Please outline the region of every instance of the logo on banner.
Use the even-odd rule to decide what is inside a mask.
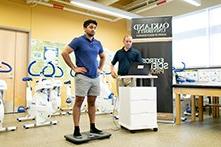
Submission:
[[[147,64],[151,64],[151,73],[154,74],[163,74],[165,71],[166,70],[168,69],[168,65],[170,65],[168,63],[164,61],[164,58],[146,58],[144,59],[143,57],[143,62]]]
[[[146,38],[163,37],[172,37],[172,32],[171,34],[172,27],[171,25],[172,17],[161,17],[159,18],[149,18],[137,19],[133,19],[132,24],[132,37],[135,38]]]
[[[139,34],[141,37],[143,33],[146,36],[145,34],[150,34],[147,36],[152,36],[152,37],[156,35],[159,36],[165,36],[168,28],[170,27],[170,24],[167,22],[163,23],[159,23],[145,24],[135,24],[133,27],[133,29],[137,32],[135,33]]]

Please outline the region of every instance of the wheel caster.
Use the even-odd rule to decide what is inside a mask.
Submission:
[[[137,131],[131,130],[130,129],[130,133],[135,133]]]
[[[158,130],[158,128],[153,128],[153,131],[157,132]]]

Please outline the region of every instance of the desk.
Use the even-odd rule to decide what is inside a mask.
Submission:
[[[197,83],[193,83],[174,84],[173,86],[174,92],[176,96],[175,100],[176,104],[176,123],[178,126],[181,122],[181,108],[180,95],[183,94],[187,94],[191,95],[191,99],[192,109],[191,107],[192,117],[191,115],[192,121],[195,121],[195,107],[192,107],[195,106],[195,96],[199,96],[199,100],[198,104],[199,108],[199,120],[202,121],[203,121],[203,96],[209,96],[214,97],[216,102],[217,102],[217,97],[221,96],[221,83],[214,82],[214,83],[199,82]],[[218,110],[215,111],[219,111],[219,108]],[[218,104],[217,107],[219,106]]]

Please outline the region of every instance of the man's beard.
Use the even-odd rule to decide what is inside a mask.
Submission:
[[[125,47],[128,49],[130,49],[132,47],[128,45],[128,46]]]
[[[95,33],[91,34],[92,33],[88,33],[86,34],[90,37],[94,37]]]

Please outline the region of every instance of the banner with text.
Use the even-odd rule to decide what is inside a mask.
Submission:
[[[142,18],[132,19],[132,26],[131,30],[132,34],[132,37],[137,39],[138,38],[156,38],[161,37],[159,38],[166,37],[172,37],[172,17],[152,17],[150,18]]]
[[[169,113],[173,113],[173,109],[172,86],[172,17],[149,17],[147,18],[132,19],[132,25],[131,30],[132,36],[134,40],[133,46],[141,52],[144,63],[151,64],[151,73],[158,76],[158,79],[155,80],[155,85],[157,88],[157,108],[158,112]]]

